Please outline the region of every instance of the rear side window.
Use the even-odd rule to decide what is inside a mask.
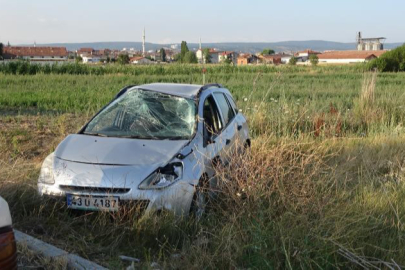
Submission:
[[[223,93],[214,93],[215,98],[221,111],[224,118],[224,124],[225,126],[234,118],[235,114],[233,110],[230,106]]]

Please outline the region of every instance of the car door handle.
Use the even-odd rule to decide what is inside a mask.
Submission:
[[[242,129],[242,125],[238,125],[237,128],[238,132],[239,131]]]
[[[231,141],[230,139],[226,139],[226,145],[228,145],[232,142]]]

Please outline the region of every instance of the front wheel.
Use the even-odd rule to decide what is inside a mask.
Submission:
[[[209,200],[209,182],[207,177],[203,176],[200,180],[198,186],[196,186],[195,192],[193,198],[190,209],[190,215],[194,217],[196,221],[200,221],[201,219],[207,211],[207,207]]]

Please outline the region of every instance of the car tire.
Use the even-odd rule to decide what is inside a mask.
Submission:
[[[200,178],[198,185],[196,187],[193,197],[190,209],[190,214],[197,222],[201,220],[201,219],[206,213],[208,209],[209,197],[209,182],[208,177],[205,175]]]

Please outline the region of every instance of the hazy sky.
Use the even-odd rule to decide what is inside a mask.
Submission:
[[[247,42],[251,41],[262,42],[270,42],[292,40],[305,40],[318,39],[345,42],[354,42],[356,31],[362,31],[365,37],[383,36],[388,38],[386,42],[405,42],[405,0],[287,0],[283,1],[267,0],[228,0],[222,1],[207,0],[203,1],[183,0],[162,1],[158,0],[135,1],[125,0],[108,1],[104,0],[0,0],[0,41],[14,43],[47,43],[70,42],[115,41],[141,41],[142,28],[146,27],[146,42],[163,43],[177,43],[183,40],[197,43],[200,36],[204,42]]]

